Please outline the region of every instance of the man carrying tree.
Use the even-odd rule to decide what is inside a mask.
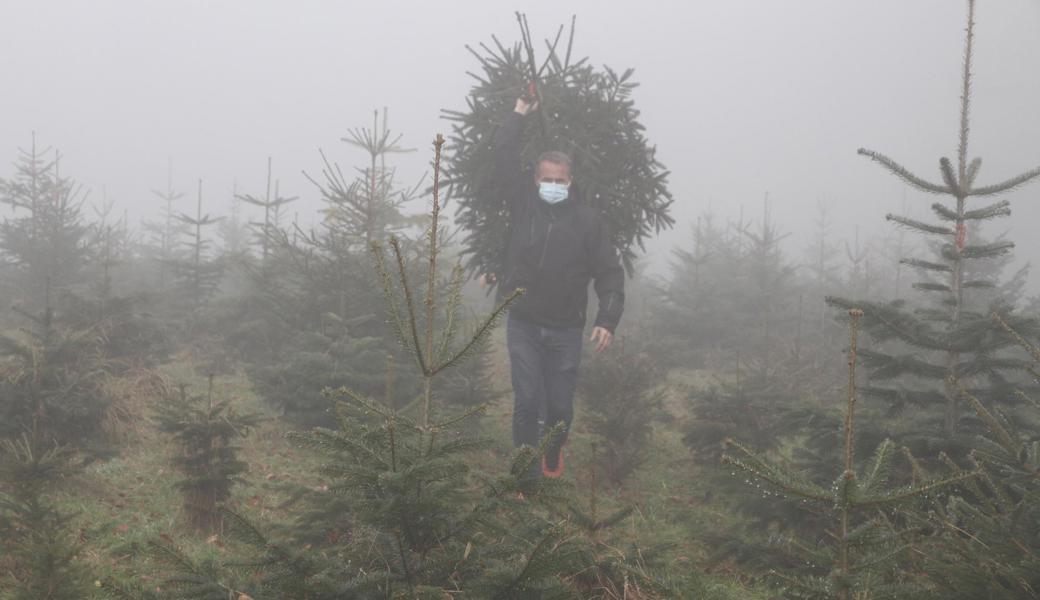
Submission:
[[[532,178],[521,166],[523,119],[538,108],[534,98],[520,98],[495,135],[493,146],[494,181],[496,192],[507,196],[509,225],[499,298],[523,288],[524,292],[511,306],[507,322],[507,340],[514,394],[513,445],[537,447],[541,438],[562,422],[562,430],[549,442],[540,470],[546,477],[560,477],[564,467],[562,451],[573,416],[573,402],[581,356],[590,281],[593,281],[599,304],[590,340],[598,353],[610,345],[624,306],[624,272],[605,220],[591,207],[580,203],[578,190],[572,179],[570,158],[562,152],[550,151],[540,155]],[[544,415],[544,428],[539,420]]]

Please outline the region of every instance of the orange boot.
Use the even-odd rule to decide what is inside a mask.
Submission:
[[[541,464],[543,477],[552,478],[558,478],[563,474],[564,468],[564,458],[563,445],[561,445],[558,451],[558,456],[556,462],[557,464],[555,470],[549,467],[545,456],[543,455]]]

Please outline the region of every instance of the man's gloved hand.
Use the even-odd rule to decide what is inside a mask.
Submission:
[[[529,101],[526,97],[522,97],[517,99],[516,105],[514,111],[519,114],[525,116],[538,108],[538,100],[533,100]]]

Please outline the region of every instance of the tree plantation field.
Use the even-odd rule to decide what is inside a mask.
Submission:
[[[119,457],[90,464],[71,478],[54,499],[60,510],[75,514],[69,530],[82,544],[82,564],[94,580],[133,578],[144,587],[161,586],[163,577],[171,568],[148,550],[149,544],[162,543],[177,547],[194,561],[232,561],[252,551],[226,529],[203,536],[184,529],[180,495],[169,463],[178,450],[150,425],[138,430],[118,434],[132,436]],[[712,550],[699,540],[697,529],[735,522],[719,503],[710,499],[710,487],[699,481],[698,472],[674,429],[660,428],[654,454],[642,465],[643,470],[622,488],[596,481],[605,477],[591,464],[595,456],[590,440],[580,435],[571,446],[575,489],[569,491],[570,500],[589,515],[609,516],[623,507],[638,506],[637,510],[605,536],[599,549],[603,559],[630,559],[636,569],[650,568],[617,544],[634,542],[653,562],[678,566],[674,577],[692,579],[697,589],[711,597],[768,597],[746,578],[733,576],[731,564],[721,563],[712,573],[698,574],[688,572]],[[240,372],[218,380],[216,393],[231,398],[238,409],[263,413],[267,421],[242,440],[240,457],[248,466],[248,474],[237,488],[229,507],[272,533],[292,530],[286,524],[301,516],[300,504],[325,502],[332,480],[317,473],[321,461],[287,442],[283,434],[291,428],[278,423],[275,414],[264,406]],[[508,442],[508,414],[501,404],[480,420],[487,434],[497,440],[491,448],[469,457],[475,467],[493,472],[508,464],[512,449]],[[365,534],[352,528],[349,518],[320,520],[308,529],[300,548],[331,545],[349,536],[353,543],[371,543]],[[183,355],[154,373],[165,383],[176,380],[205,388],[207,379],[199,375],[191,356]],[[243,569],[239,576],[246,581],[253,569]],[[127,407],[127,411],[145,411],[145,406]],[[296,499],[300,493],[310,494],[307,500]]]
[[[950,116],[951,153],[941,158],[889,156],[882,147],[858,153],[928,204],[876,216],[884,234],[840,237],[832,219],[841,201],[819,202],[810,235],[794,239],[777,222],[769,197],[733,218],[705,210],[690,222],[677,221],[669,176],[633,97],[637,77],[577,55],[574,22],[538,43],[519,12],[519,38],[472,45],[474,82],[464,109],[445,109],[445,133],[394,131],[386,108],[343,133],[341,146],[317,153],[306,174],[318,212],[301,215],[302,198],[282,191],[277,155],[249,178],[265,185],[221,191],[202,179],[180,190],[171,175],[153,191],[151,218],[135,224],[116,205],[92,196],[75,178],[77,160],[35,137],[5,149],[11,163],[0,182],[0,338],[0,600],[101,599],[633,599],[1040,599],[1040,298],[1029,295],[1032,273],[1017,261],[1009,190],[1036,189],[1040,168],[998,177],[1001,156],[976,159],[971,142],[976,38],[976,1],[967,0],[963,57],[956,57],[961,112]],[[608,348],[598,352],[590,340],[607,304],[621,299],[597,280],[588,306],[572,427],[563,450],[563,476],[554,478],[547,457],[566,425],[547,423],[539,446],[515,444],[513,381],[505,321],[532,291],[507,286],[517,270],[505,248],[514,211],[501,163],[525,180],[547,149],[567,151],[575,176],[570,201],[603,219],[597,234],[624,271],[624,314]],[[672,227],[684,232],[661,273],[648,268],[647,242]],[[429,174],[398,171],[402,153],[429,155]],[[929,162],[939,169],[918,173],[903,165]],[[509,127],[518,145],[501,151]]]

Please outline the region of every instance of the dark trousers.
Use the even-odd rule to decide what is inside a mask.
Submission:
[[[514,395],[513,428],[513,442],[516,447],[523,445],[538,447],[541,438],[559,423],[563,422],[563,431],[550,442],[547,453],[557,452],[565,441],[573,418],[573,403],[581,357],[583,330],[579,328],[547,328],[511,315],[507,319],[507,346],[511,364],[511,376]]]

